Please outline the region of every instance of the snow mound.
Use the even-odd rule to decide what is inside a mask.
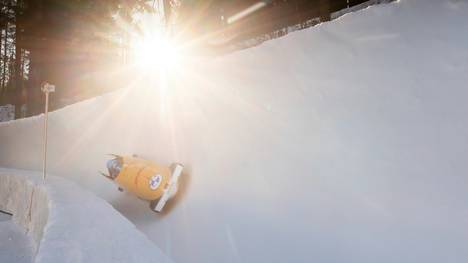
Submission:
[[[111,207],[108,203],[81,189],[74,184],[63,179],[50,176],[44,184],[39,173],[7,169],[0,169],[0,210],[6,211],[13,214],[13,220],[25,230],[33,239],[36,256],[34,262],[135,262],[171,262],[164,254],[127,220]]]
[[[73,180],[106,200],[131,221],[168,256],[178,262],[468,262],[468,250],[463,247],[468,241],[468,190],[468,103],[468,2],[460,0],[402,0],[345,15],[334,21],[288,35],[260,46],[206,62],[192,62],[163,84],[136,80],[134,86],[54,112],[50,115],[49,166],[51,172]],[[130,195],[120,192],[96,171],[104,169],[109,153],[140,155],[165,165],[176,161],[185,165],[185,187],[167,215],[158,215],[148,209],[148,204]],[[0,125],[0,166],[41,170],[41,116]]]

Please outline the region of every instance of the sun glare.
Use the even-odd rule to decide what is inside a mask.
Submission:
[[[134,57],[134,62],[137,66],[145,71],[149,72],[160,71],[166,71],[174,69],[177,65],[180,59],[176,46],[167,38],[163,36],[147,36],[137,40],[132,46],[133,53]]]

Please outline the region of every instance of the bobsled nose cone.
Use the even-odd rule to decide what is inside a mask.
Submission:
[[[107,162],[107,168],[109,173],[109,177],[113,179],[115,179],[120,172],[122,167],[122,163],[120,162],[118,158],[114,158],[116,159],[112,159],[108,161]]]

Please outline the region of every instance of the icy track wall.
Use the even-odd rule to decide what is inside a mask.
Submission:
[[[47,194],[44,188],[39,185],[36,180],[23,176],[16,175],[12,171],[0,169],[0,210],[9,213],[13,215],[13,221],[23,229],[33,240],[33,249],[36,253],[43,235],[43,231],[47,221],[49,208]]]
[[[124,218],[107,203],[88,192],[82,190],[74,184],[61,178],[51,177],[47,178],[47,183],[43,182],[40,173],[0,168],[0,209],[13,214],[13,220],[27,232],[33,238],[34,251],[36,255],[34,262],[39,263],[66,262],[152,262],[159,263],[172,262],[132,224]]]
[[[433,0],[402,0],[346,15],[340,19],[269,42],[257,47],[207,62],[185,66],[164,84],[143,80],[126,89],[65,108],[50,115],[50,173],[66,176],[107,200],[176,262],[444,262],[468,262],[468,251],[464,247],[468,240],[467,204],[468,136],[468,6],[467,1]],[[108,153],[137,154],[163,164],[181,161],[185,166],[186,187],[167,214],[159,215],[150,211],[147,203],[119,191],[97,172],[104,169]],[[0,166],[41,170],[41,116],[0,125]]]

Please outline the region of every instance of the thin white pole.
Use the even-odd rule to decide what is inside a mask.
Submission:
[[[48,106],[49,96],[49,92],[46,91],[45,94],[46,98],[45,99],[45,106],[44,125],[44,133],[43,144],[44,142],[43,149],[43,180],[47,179],[46,178],[46,174],[47,156],[47,138],[48,118]]]
[[[45,93],[45,105],[44,120],[44,124],[43,153],[43,180],[47,179],[46,178],[47,167],[47,145],[48,131],[47,133],[48,127],[48,114],[49,94],[51,92],[55,92],[55,86],[45,82],[42,86],[41,90]]]

